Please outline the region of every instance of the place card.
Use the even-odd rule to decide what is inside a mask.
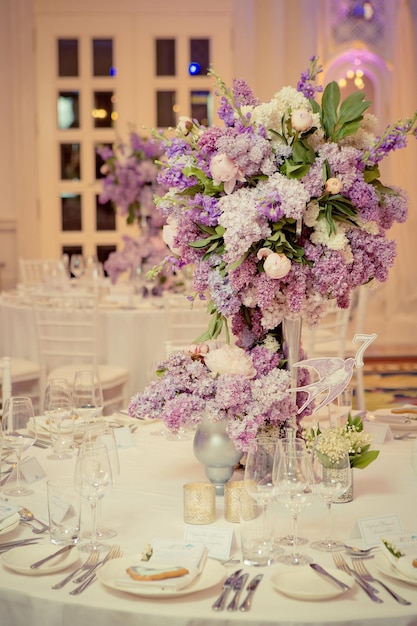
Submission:
[[[230,553],[233,536],[233,528],[226,527],[222,528],[216,527],[206,527],[191,525],[186,525],[184,536],[184,541],[199,542],[203,544],[207,547],[209,557],[217,559],[227,559],[230,557]]]
[[[29,484],[37,481],[45,477],[46,473],[41,465],[38,460],[34,457],[29,457],[22,461],[20,465],[20,470],[21,474],[24,478]]]
[[[364,431],[369,433],[373,435],[373,444],[379,445],[393,440],[393,435],[391,429],[388,424],[378,423],[365,421],[364,424]]]
[[[122,426],[122,427],[114,429],[114,434],[116,442],[117,448],[125,448],[134,447],[135,443],[133,436],[128,426]]]
[[[402,534],[403,532],[401,521],[398,515],[388,515],[386,516],[381,516],[361,519],[356,522],[352,535],[352,537],[361,536],[363,543],[367,546],[379,545],[382,536]]]

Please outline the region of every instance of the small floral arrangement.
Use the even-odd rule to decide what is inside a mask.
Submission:
[[[303,431],[303,436],[309,449],[312,448],[317,437],[321,434],[320,445],[320,452],[328,457],[330,463],[336,463],[347,450],[349,454],[350,462],[350,466],[362,469],[366,467],[377,458],[379,454],[379,450],[370,450],[372,439],[371,433],[364,432],[363,427],[363,422],[360,416],[353,417],[349,414],[345,425],[328,429],[323,431],[319,427]]]
[[[384,538],[380,538],[385,547],[388,551],[391,554],[396,558],[401,558],[399,557],[406,556],[404,555],[406,554],[396,547],[393,543],[388,540]]]
[[[190,346],[186,351],[174,353],[157,367],[158,380],[152,381],[145,390],[132,398],[128,410],[131,417],[140,418],[144,417],[162,419],[169,430],[176,433],[182,428],[195,426],[205,418],[215,421],[224,421],[227,425],[227,432],[239,450],[246,451],[251,441],[260,433],[278,432],[287,427],[297,408],[288,389],[290,385],[290,372],[279,368],[279,355],[275,344],[270,351],[265,347],[258,347],[249,353],[236,346],[228,344],[219,347],[214,341]],[[308,413],[304,412],[299,419]]]

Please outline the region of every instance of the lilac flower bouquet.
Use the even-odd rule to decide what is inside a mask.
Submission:
[[[162,417],[170,429],[201,420],[206,408],[213,419],[227,419],[229,433],[238,444],[244,447],[260,428],[286,423],[294,413],[283,343],[283,320],[301,318],[311,325],[317,324],[333,299],[341,309],[348,307],[354,289],[371,281],[385,281],[396,254],[395,243],[385,236],[394,222],[405,222],[408,201],[403,190],[382,184],[378,164],[392,151],[405,146],[409,135],[416,135],[417,113],[388,127],[380,136],[376,136],[377,119],[366,111],[370,104],[360,90],[341,101],[340,89],[334,81],[321,90],[314,83],[321,69],[315,56],[296,87],[283,87],[268,103],[260,103],[244,80],[235,80],[231,89],[212,71],[221,100],[219,114],[225,125],[204,128],[194,120],[181,118],[173,138],[155,134],[167,146],[157,181],[169,190],[155,202],[167,222],[163,235],[173,254],[164,261],[177,269],[190,264],[194,267],[194,297],[206,298],[211,318],[208,329],[199,341],[214,340],[225,329],[228,342],[228,322],[238,345],[253,362],[255,373],[250,378],[235,374],[215,374],[207,368],[207,356],[176,355],[160,366],[161,378],[132,399],[129,411],[132,416]],[[287,393],[276,403],[268,404],[274,390],[282,392],[287,385]],[[297,387],[302,386],[308,375],[300,369]],[[301,392],[297,394],[296,405],[302,406]],[[322,90],[320,101],[315,96]]]

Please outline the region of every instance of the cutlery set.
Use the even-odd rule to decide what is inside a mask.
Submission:
[[[244,589],[247,580],[250,575],[246,573],[242,574],[242,569],[237,570],[227,578],[223,584],[222,592],[216,601],[212,604],[212,609],[216,611],[222,611],[225,607],[227,599],[231,591],[235,591],[232,599],[227,606],[227,611],[235,611],[239,608],[242,612],[250,610],[252,602],[253,595],[263,577],[263,574],[256,575],[249,583],[246,589],[247,595],[243,602],[239,605],[241,593]]]

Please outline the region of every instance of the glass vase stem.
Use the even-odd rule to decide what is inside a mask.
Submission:
[[[301,315],[294,318],[289,318],[285,317],[282,324],[284,347],[285,354],[287,361],[287,369],[291,375],[291,379],[290,388],[293,402],[296,403],[296,391],[293,390],[297,387],[298,377],[297,368],[294,368],[294,364],[299,361],[300,355],[302,320]],[[291,422],[290,429],[294,432],[297,426],[296,416],[291,416]]]

